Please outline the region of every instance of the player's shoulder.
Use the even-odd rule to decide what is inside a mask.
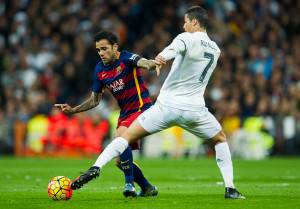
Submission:
[[[220,51],[220,49],[217,43],[212,39],[211,38],[207,33],[206,35],[207,39],[208,39],[217,51]]]
[[[218,53],[222,52],[221,51],[217,43],[213,40],[209,39],[210,41],[209,47],[210,47],[216,51]]]
[[[138,55],[132,52],[126,51],[128,50],[124,50],[122,51],[121,52],[121,58],[125,58],[129,59],[135,56],[139,56]]]
[[[128,50],[123,50],[121,53],[120,58],[121,56],[121,60],[127,62],[127,61],[131,62],[135,60],[135,59],[139,57],[139,55],[132,52],[126,51]]]
[[[120,59],[123,60],[129,59],[131,57],[132,53],[126,50],[122,50],[120,54]]]

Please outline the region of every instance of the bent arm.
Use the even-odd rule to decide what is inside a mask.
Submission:
[[[161,64],[158,64],[154,61],[156,60],[148,60],[144,58],[142,58],[138,60],[137,65],[139,67],[145,68],[146,69],[150,71],[152,71],[156,70],[156,73],[158,77],[160,74],[160,70],[162,66]]]

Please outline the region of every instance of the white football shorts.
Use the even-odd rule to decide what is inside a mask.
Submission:
[[[141,126],[148,132],[152,134],[163,130],[173,126],[178,126],[203,139],[208,139],[212,138],[219,133],[222,129],[220,124],[212,114],[208,110],[205,106],[197,111],[192,111],[182,110],[166,106],[156,102],[153,106],[144,112],[140,116],[139,114],[138,120]]]

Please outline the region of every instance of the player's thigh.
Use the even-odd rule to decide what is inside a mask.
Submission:
[[[136,139],[138,140],[134,140],[134,142],[130,143],[130,146],[132,150],[140,150],[140,138]],[[122,136],[128,128],[129,127],[123,126],[119,126],[116,131],[116,137]],[[136,131],[135,135],[137,133]]]
[[[126,139],[127,141],[128,139],[129,144],[133,144],[133,143],[137,142],[137,141],[145,136],[149,135],[149,132],[148,132],[142,127],[137,119],[121,134],[121,137]]]
[[[115,137],[118,137],[122,135],[127,129],[127,127],[123,126],[119,126],[116,130]]]
[[[176,111],[162,106],[156,103],[156,104],[151,107],[140,115],[139,116],[122,135],[122,137],[126,139],[131,143],[132,143],[139,139],[148,135],[152,134],[170,127],[175,124],[176,118],[178,117]]]
[[[211,139],[217,135],[222,129],[221,125],[220,124],[214,116],[215,115],[211,114],[206,108],[201,111],[197,112],[185,112],[184,119],[185,117],[185,122],[180,124],[180,126],[186,130],[203,139]]]
[[[149,133],[152,134],[168,128],[174,125],[175,125],[178,114],[176,111],[171,108],[166,107],[157,103],[154,104],[156,105],[154,105],[139,116],[138,119],[139,124]]]

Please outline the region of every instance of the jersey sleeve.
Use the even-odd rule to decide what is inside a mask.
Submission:
[[[139,55],[132,53],[126,51],[124,58],[125,63],[133,67],[137,67],[137,62],[142,58]]]
[[[171,60],[171,59],[175,58],[178,53],[182,53],[186,50],[187,46],[187,33],[181,33],[173,40],[171,44],[166,47],[163,51],[158,54],[163,57],[167,60]]]
[[[99,81],[98,75],[99,69],[98,64],[95,68],[93,76],[93,80],[92,91],[98,93],[102,92],[103,90],[103,86],[104,86],[102,81],[100,79]]]

